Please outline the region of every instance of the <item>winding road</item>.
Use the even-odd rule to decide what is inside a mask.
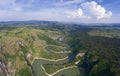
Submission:
[[[55,54],[61,55],[64,54],[67,56],[64,58],[55,60],[51,59],[41,58],[35,58],[32,63],[33,68],[36,74],[36,76],[40,76],[40,74],[43,76],[54,76],[47,73],[42,65],[45,64],[49,64],[56,65],[65,64],[69,62],[69,60],[67,54],[70,54],[65,52],[66,53],[57,53],[52,51],[49,49],[50,50],[46,49],[49,53],[52,53],[53,52],[53,56]],[[38,73],[38,71],[39,71],[39,72]]]
[[[34,58],[33,62],[31,64],[33,67],[34,72],[35,70],[36,76],[56,76],[56,74],[63,71],[63,70],[67,70],[67,69],[71,68],[71,69],[76,67],[78,67],[74,65],[72,66],[66,67],[62,69],[58,70],[52,74],[48,74],[43,66],[44,64],[55,65],[60,65],[68,63],[72,61],[74,61],[72,60],[76,57],[75,56],[71,51],[65,51],[57,52],[54,50],[48,47],[52,46],[56,46],[57,45],[48,45],[44,48],[46,49],[48,53],[50,53],[54,55],[59,55],[65,57],[65,58],[55,60],[51,59],[41,58]],[[61,46],[57,46],[59,47],[68,47],[68,45],[64,43],[61,43],[65,45],[63,46],[64,45]]]
[[[55,55],[55,54],[63,56],[61,55],[65,55],[67,57],[60,59],[56,60],[43,58],[34,58],[33,62],[31,64],[33,67],[34,72],[35,70],[36,76],[53,76],[59,72],[65,69],[68,69],[66,68],[64,68],[59,70],[52,74],[48,74],[44,68],[43,65],[45,64],[56,65],[60,65],[68,63],[73,60],[70,60],[74,58],[68,58],[71,57],[75,57],[71,55],[73,54],[69,51],[59,52],[53,51],[55,50],[48,48],[51,46],[55,46],[53,45],[49,45],[44,48],[48,51],[47,52],[52,54]],[[72,68],[73,66],[69,67],[68,68]],[[69,45],[65,46],[66,47]],[[65,45],[66,45],[66,44],[65,43]],[[75,66],[74,65],[74,67],[75,67]]]

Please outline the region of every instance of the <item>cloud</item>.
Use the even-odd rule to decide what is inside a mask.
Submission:
[[[99,21],[99,19],[103,19],[110,18],[112,16],[112,12],[111,11],[107,11],[105,8],[100,5],[99,5],[94,1],[90,1],[92,2],[86,2],[81,4],[82,7],[85,12],[86,12],[93,17],[97,18]]]
[[[99,22],[105,20],[109,20],[110,17],[111,19],[112,13],[112,12],[107,10],[102,6],[94,1],[86,2],[84,2],[88,0],[0,0],[0,20],[30,20],[34,19],[37,20],[51,20],[66,21],[87,22],[93,22],[91,21]],[[105,0],[96,0],[98,3]]]
[[[107,11],[105,8],[98,4],[94,1],[90,1],[92,2],[86,2],[81,4],[81,8],[78,8],[78,10],[73,12],[69,12],[68,15],[69,18],[85,18],[89,19],[90,18],[94,18],[98,20],[105,19],[107,19],[111,17],[112,16],[112,12],[111,11]]]
[[[29,7],[33,6],[32,5],[33,0],[0,0],[0,9],[8,10],[15,11],[23,11],[25,9],[23,8]]]
[[[65,0],[60,0],[60,2],[55,4],[55,5],[60,6],[64,6],[68,5],[77,4],[83,2],[85,0],[69,0],[63,1]]]
[[[27,12],[29,11],[12,11],[4,10],[0,10],[0,21],[19,21],[24,20],[22,21],[27,20],[44,20],[59,21],[65,21],[66,20],[63,12],[62,14],[61,12],[66,9],[62,9],[58,8],[56,9],[47,9],[35,11]],[[59,11],[56,11],[57,10]]]
[[[89,18],[87,19],[91,18],[89,16],[85,16],[83,15],[83,11],[80,7],[78,10],[73,12],[74,11],[65,11],[66,15],[67,14],[69,15],[66,17],[71,18]]]
[[[67,11],[64,13],[68,14],[68,18],[72,18],[81,17],[83,13],[82,9],[79,8],[78,10],[73,12],[74,11]]]

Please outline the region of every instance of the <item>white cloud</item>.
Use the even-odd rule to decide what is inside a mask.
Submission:
[[[73,12],[74,11],[67,11],[64,13],[68,14],[68,18],[72,18],[81,17],[83,13],[82,9],[79,8],[78,10]]]
[[[97,20],[110,18],[112,16],[112,12],[110,11],[106,11],[106,9],[100,5],[99,5],[94,1],[90,1],[92,2],[86,2],[81,4],[81,8],[78,8],[78,10],[73,12],[74,11],[70,12],[67,12],[69,18],[85,18],[89,19],[92,18],[97,19]]]
[[[5,10],[18,11],[19,11],[19,12],[24,10],[25,7],[31,7],[32,5],[33,0],[28,0],[27,3],[23,4],[17,3],[16,1],[18,0],[0,0],[0,7],[4,9]]]
[[[94,1],[90,1],[92,2],[86,2],[82,4],[81,5],[84,11],[88,13],[88,15],[89,15],[98,19],[98,20],[101,19],[110,18],[112,16],[112,12],[110,11],[106,11],[106,9],[100,5],[99,5]]]
[[[87,22],[95,21],[97,20],[98,22],[101,18],[102,19],[106,20],[106,18],[110,18],[112,16],[112,12],[111,11],[107,11],[105,8],[93,1],[89,2],[85,2],[85,3],[82,2],[87,0],[70,0],[64,1],[66,0],[61,0],[61,2],[57,0],[55,0],[57,2],[53,2],[53,5],[59,2],[61,3],[59,4],[64,6],[59,6],[51,8],[52,7],[48,8],[44,8],[43,10],[42,6],[39,10],[39,5],[35,5],[35,2],[32,2],[36,0],[29,0],[23,4],[22,2],[20,3],[15,1],[17,0],[0,0],[0,20],[32,20],[33,19],[38,20],[36,19],[41,20],[51,20],[66,21],[70,21],[68,20],[75,21]],[[79,3],[80,5],[81,3],[80,8],[79,8],[75,10],[72,10],[76,8]],[[67,17],[69,18],[66,18],[66,13],[68,15]],[[35,11],[31,11],[33,10],[34,10],[35,7]],[[66,11],[66,12],[65,13],[62,11]],[[76,7],[74,7],[75,6],[76,4]],[[52,1],[54,0],[52,0],[50,0]],[[69,6],[70,4],[70,8]],[[29,9],[30,11],[28,11]],[[67,11],[65,10],[69,10]],[[73,4],[73,7],[72,6]],[[25,10],[26,9],[28,10]]]
[[[67,1],[61,0],[59,1],[61,2],[54,4],[58,6],[59,5],[60,6],[64,6],[74,4],[80,3],[84,1],[85,0],[71,0]]]
[[[9,10],[11,11],[5,10],[0,10],[0,21],[10,21],[8,20],[12,21],[27,20],[44,20],[59,21],[65,21],[66,20],[65,17],[61,12],[64,10],[65,10],[67,9],[62,9],[56,8],[58,9],[45,9],[41,11],[42,10],[28,12],[26,11],[27,12],[23,11],[15,11]],[[56,11],[57,10],[59,11]]]
[[[7,18],[12,18],[9,16],[14,14],[14,12],[18,11],[22,11],[22,8],[17,6],[15,3],[16,0],[0,0],[0,19],[3,20],[1,19],[5,20]],[[12,13],[11,14],[11,12],[12,12]],[[13,15],[13,17],[14,17],[14,16]]]
[[[85,16],[83,15],[83,11],[80,7],[78,10],[73,12],[74,11],[66,11],[65,13],[69,15],[66,17],[71,18],[91,18],[89,16]]]
[[[21,7],[15,6],[17,7],[11,8],[11,10],[21,12],[19,11],[23,11],[23,8]]]

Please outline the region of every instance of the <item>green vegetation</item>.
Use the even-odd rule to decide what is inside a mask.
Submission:
[[[80,76],[80,73],[78,68],[76,67],[72,67],[74,68],[70,68],[63,70],[53,76]]]
[[[48,48],[54,50],[56,52],[62,52],[67,51],[61,46],[48,46]]]
[[[55,41],[46,35],[44,34],[39,33],[38,36],[40,39],[45,40],[48,45],[59,45],[59,43]]]
[[[110,65],[108,61],[106,60],[102,60],[92,68],[89,74],[89,76],[114,76],[114,75],[110,70]]]
[[[43,65],[47,73],[51,74],[57,71],[58,70],[63,69],[65,67],[62,65]]]
[[[52,54],[47,52],[47,50],[45,51],[46,50],[42,51],[38,54],[43,58],[50,59],[54,59],[55,60],[60,59],[65,57],[67,56],[63,54],[63,55]]]
[[[26,62],[24,57],[26,57],[27,58],[29,63],[28,64],[31,64],[32,60],[33,62],[34,57],[41,57],[51,59],[58,59],[66,57],[66,55],[62,56],[47,53],[45,48],[48,44],[53,45],[58,45],[59,43],[52,39],[59,37],[59,36],[62,33],[59,31],[55,30],[51,31],[53,30],[47,30],[47,33],[46,30],[42,29],[35,29],[31,27],[25,27],[13,28],[15,27],[6,28],[0,27],[1,31],[0,29],[0,43],[3,47],[4,52],[5,54],[7,66],[9,66],[8,69],[9,70],[13,71],[11,74],[17,74],[17,76],[32,76],[31,73],[31,69],[27,67],[29,66],[27,64],[26,67],[24,67],[24,65]],[[41,34],[41,38],[38,37],[38,34]],[[6,25],[5,27],[7,27]],[[48,35],[49,33],[49,37]],[[15,71],[13,70],[17,70]],[[52,36],[53,35],[55,36]]]
[[[115,29],[107,28],[105,29],[98,29],[89,31],[88,34],[94,36],[100,36],[112,38],[120,38],[120,30],[119,29]]]
[[[78,66],[86,69],[85,73],[88,74],[85,76],[91,76],[89,75],[93,76],[91,75],[97,76],[104,75],[103,72],[107,73],[105,75],[105,76],[109,76],[112,72],[112,76],[116,73],[117,76],[119,76],[120,69],[117,67],[120,67],[119,60],[120,62],[119,56],[120,58],[120,52],[119,54],[120,47],[119,49],[120,45],[120,39],[118,38],[110,38],[98,36],[92,36],[87,33],[92,30],[94,29],[86,28],[82,28],[78,30],[71,30],[69,35],[68,38],[66,38],[67,43],[71,46],[69,47],[74,51],[72,52],[76,54],[82,50],[86,50],[87,53],[85,55],[81,61]],[[104,59],[106,60],[105,62],[110,62],[108,63],[104,64]],[[100,66],[103,64],[108,66],[102,66],[104,67]],[[94,70],[95,68],[100,69],[98,70]],[[109,69],[108,67],[109,64]],[[92,69],[92,73],[91,71]]]
[[[26,46],[24,46],[20,45],[21,50],[21,52],[22,50],[25,55],[28,51]]]
[[[18,72],[19,76],[33,76],[32,72],[31,72],[30,68],[29,68],[26,66],[23,68]]]
[[[120,51],[119,53],[120,47],[120,29],[115,28],[111,27],[103,28],[105,27],[85,27],[77,25],[64,25],[52,24],[49,27],[47,23],[44,27],[42,23],[42,25],[36,26],[28,26],[10,27],[8,26],[0,27],[0,44],[3,48],[3,49],[5,56],[6,65],[8,70],[13,72],[9,72],[18,76],[33,76],[31,68],[29,68],[30,64],[32,66],[36,76],[46,76],[46,75],[45,71],[50,74],[51,74],[61,69],[65,69],[55,74],[54,76],[119,76],[120,74]],[[62,42],[58,41],[60,37],[65,37],[65,38]],[[64,59],[63,60],[53,61],[55,60],[67,57],[67,56],[70,58]],[[0,53],[0,61],[1,63],[3,57],[2,53]],[[72,53],[69,57],[69,53],[63,53],[68,51],[68,50],[72,52]],[[67,43],[68,46],[69,44],[69,48],[65,49]],[[63,52],[61,53],[55,53],[57,52]],[[71,68],[67,68],[71,66],[73,67]],[[26,64],[27,60],[29,62]],[[46,69],[44,71],[43,67],[44,68]],[[67,61],[70,60],[71,58],[71,61]]]

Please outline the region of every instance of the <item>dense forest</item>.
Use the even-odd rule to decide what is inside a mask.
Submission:
[[[68,44],[69,44],[73,52],[74,53],[76,54],[82,50],[86,50],[86,53],[82,59],[82,61],[77,65],[81,68],[82,68],[86,69],[83,71],[85,72],[84,75],[87,76],[119,76],[120,74],[120,68],[117,67],[120,67],[120,39],[118,38],[110,38],[98,36],[92,36],[88,35],[88,32],[94,29],[92,28],[93,29],[85,27],[81,27],[78,29],[73,29],[69,31],[68,39],[67,37],[66,40]]]
[[[113,24],[113,26],[110,26],[102,24],[101,26],[95,26],[97,25],[91,26],[90,26],[82,24],[81,25],[77,24],[70,24],[54,22],[50,23],[51,22],[36,22],[31,23],[27,22],[20,24],[22,23],[13,22],[15,23],[1,23],[0,26],[0,30],[6,30],[7,28],[7,32],[5,32],[5,36],[10,33],[8,31],[12,30],[17,29],[21,28],[29,30],[30,29],[32,33],[35,32],[35,38],[37,35],[39,39],[40,37],[40,40],[46,41],[46,44],[50,44],[59,45],[57,42],[52,39],[47,35],[51,34],[46,30],[53,31],[55,34],[57,30],[58,31],[65,35],[65,38],[64,43],[68,44],[70,48],[70,52],[71,50],[75,57],[78,53],[83,52],[85,53],[78,64],[76,64],[79,68],[80,73],[81,71],[81,75],[79,76],[120,76],[120,38],[120,29],[118,25]],[[23,32],[22,32],[23,38],[25,37],[24,34],[24,31],[26,31],[26,30],[22,30]],[[36,33],[36,30],[40,32],[44,32],[43,34],[39,33]],[[18,32],[14,35],[17,36],[17,34],[21,34],[22,33]],[[34,40],[34,36],[30,38],[32,38],[34,42],[37,38],[35,39]],[[43,52],[44,55],[46,58],[47,54]],[[36,50],[36,54],[38,54],[38,53]],[[28,32],[25,32],[27,35]],[[3,37],[1,36],[0,36],[1,39]],[[3,32],[5,31],[1,31],[1,33]],[[24,68],[22,71],[22,73],[24,69],[25,70]],[[33,30],[33,27],[35,29]],[[74,58],[73,62],[75,60]],[[26,28],[23,27],[25,26]],[[11,33],[10,35],[12,35]],[[11,25],[13,26],[10,26]],[[14,34],[14,31],[13,32]],[[46,34],[47,33],[49,34]],[[29,37],[28,38],[29,40]]]

